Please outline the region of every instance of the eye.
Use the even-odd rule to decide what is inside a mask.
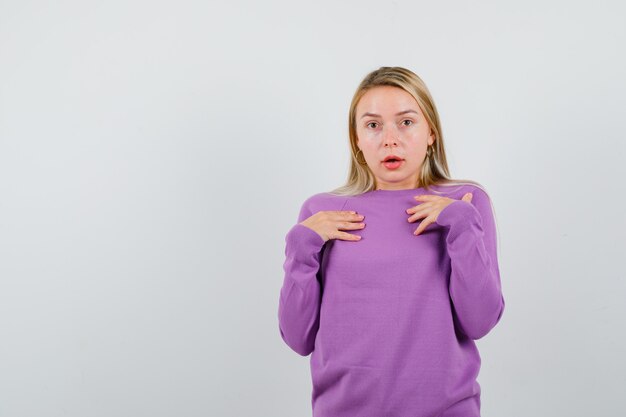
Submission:
[[[375,122],[371,122],[367,124],[368,127],[373,124],[378,124]]]
[[[402,122],[410,122],[410,124],[413,124],[413,121],[408,119],[407,119]]]

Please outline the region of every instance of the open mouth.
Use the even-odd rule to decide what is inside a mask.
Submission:
[[[386,159],[388,160],[383,161],[383,165],[388,169],[393,170],[397,169],[403,164],[404,160],[400,159],[392,158]]]
[[[382,162],[385,163],[397,163],[403,161],[403,158],[400,157],[396,155],[390,154],[391,155],[387,155]]]

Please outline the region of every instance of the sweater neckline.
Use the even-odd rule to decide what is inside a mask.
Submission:
[[[415,191],[424,191],[424,190],[423,186],[419,188],[401,189],[383,189],[373,190],[369,192],[382,193],[397,193]]]
[[[392,195],[409,193],[422,193],[426,192],[425,187],[418,187],[420,188],[397,189],[388,189],[372,190],[366,193],[372,195]],[[440,188],[436,185],[431,185],[430,188],[433,189],[437,189]]]

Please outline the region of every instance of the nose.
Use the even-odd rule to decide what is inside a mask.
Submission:
[[[391,147],[398,146],[398,141],[395,132],[391,130],[387,130],[386,135],[385,134],[383,143],[385,147]]]

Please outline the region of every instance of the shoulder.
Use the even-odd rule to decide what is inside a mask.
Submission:
[[[442,191],[442,195],[459,201],[467,192],[472,193],[472,199],[470,204],[473,206],[483,219],[488,219],[489,222],[495,215],[495,210],[493,202],[489,193],[485,186],[475,181],[466,181],[468,180],[444,185],[440,185],[436,186],[436,189]]]
[[[473,182],[466,182],[443,184],[434,186],[434,189],[441,192],[444,195],[450,198],[461,199],[467,192],[472,193],[472,202],[481,201],[490,201],[490,197],[486,188],[480,183],[471,181]]]
[[[461,200],[466,193],[472,193],[472,197],[471,202],[455,201],[445,207],[439,215],[437,219],[437,224],[450,225],[459,219],[472,220],[480,223],[482,227],[491,230],[495,228],[495,213],[491,199],[488,192],[485,187],[478,183],[472,182],[464,182],[452,185],[438,186],[438,190],[444,189],[441,195],[457,200]]]
[[[324,210],[341,210],[347,202],[350,197],[341,196],[327,192],[320,192],[312,195],[305,199],[302,205],[302,209],[307,211],[312,214]]]
[[[298,216],[298,223],[318,212],[322,211],[343,210],[343,208],[346,204],[349,197],[335,195],[328,192],[322,192],[320,193],[314,194],[304,199],[304,200],[301,204]]]

